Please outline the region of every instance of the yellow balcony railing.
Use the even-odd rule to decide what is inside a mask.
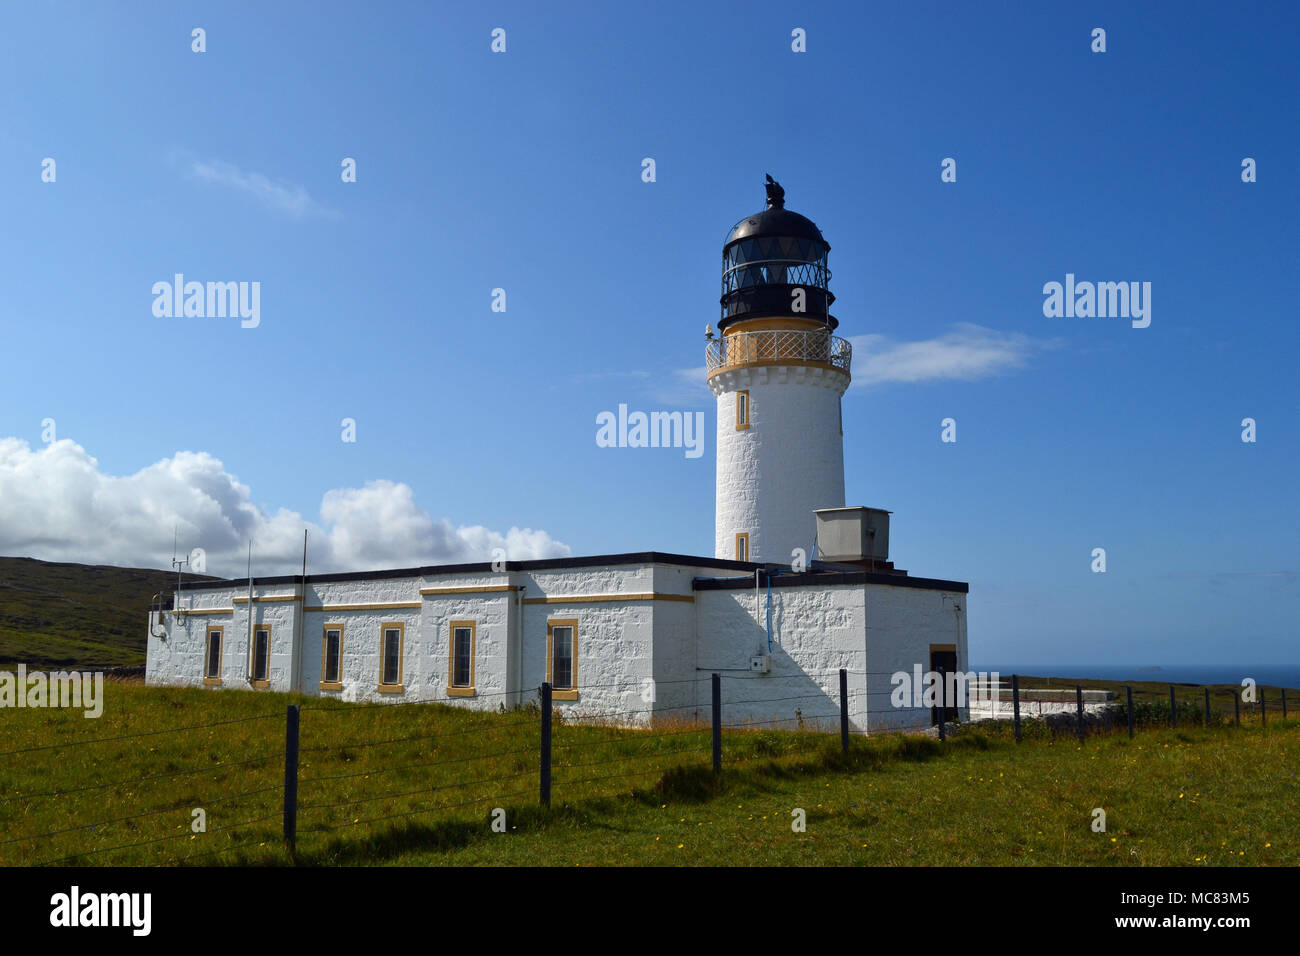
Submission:
[[[749,365],[793,363],[826,365],[849,373],[853,348],[847,340],[831,335],[828,330],[811,330],[775,330],[739,332],[708,342],[706,349],[706,365],[709,374],[729,368]]]

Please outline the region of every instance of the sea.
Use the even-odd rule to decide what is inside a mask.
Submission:
[[[1006,679],[1016,673],[1040,677],[1087,679],[1119,683],[1130,682],[1148,682],[1206,684],[1239,684],[1248,677],[1258,685],[1300,688],[1300,665],[1239,666],[1235,665],[1141,665],[991,664],[976,661],[970,668],[975,671],[995,672]]]

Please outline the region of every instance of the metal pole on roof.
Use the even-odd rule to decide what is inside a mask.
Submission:
[[[292,656],[293,672],[291,683],[291,690],[295,692],[299,691],[301,687],[301,677],[302,647],[305,637],[306,591],[306,572],[308,531],[304,527],[304,538],[300,598],[298,612],[298,639],[295,643],[295,648]]]
[[[253,580],[251,572],[251,553],[252,541],[250,537],[248,551],[248,611],[249,615],[248,634],[248,648],[246,672],[248,680],[252,680],[254,675],[253,662],[255,654],[254,643],[255,632],[254,625],[255,616],[254,609],[254,597]]]

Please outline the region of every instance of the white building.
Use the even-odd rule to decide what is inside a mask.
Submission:
[[[845,507],[840,397],[850,382],[849,344],[835,337],[826,264],[829,247],[813,223],[783,207],[783,190],[770,182],[768,208],[736,225],[724,246],[722,316],[707,345],[708,381],[718,400],[715,557],[709,558],[650,552],[572,558],[204,582],[182,588],[171,612],[150,611],[146,677],[149,683],[294,691],[355,701],[443,701],[496,710],[536,700],[541,683],[552,683],[555,705],[571,717],[607,718],[625,724],[709,718],[712,672],[723,676],[723,721],[792,727],[799,720],[839,726],[839,668],[847,669],[849,718],[854,730],[930,725],[930,707],[893,706],[891,674],[968,669],[965,583],[911,577],[888,562],[888,511]]]

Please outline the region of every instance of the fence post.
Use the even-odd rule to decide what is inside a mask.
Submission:
[[[1203,726],[1207,729],[1209,725],[1210,703],[1210,696],[1209,687],[1204,687],[1204,711]]]
[[[1076,695],[1078,732],[1078,736],[1081,743],[1085,740],[1086,734],[1086,729],[1084,719],[1084,706],[1081,685],[1076,684]]]
[[[1262,687],[1260,690],[1260,705],[1261,725],[1265,727],[1267,722],[1266,713],[1266,697]]]
[[[946,678],[943,667],[941,664],[938,671],[939,679],[938,735],[941,742],[946,739],[945,727],[946,717]]]
[[[1282,718],[1287,720],[1287,715],[1286,692],[1285,688],[1281,688],[1281,696]]]
[[[840,668],[839,675],[841,710],[840,717],[842,750],[846,755],[849,750],[849,729],[847,669]]]
[[[1176,729],[1177,725],[1176,706],[1175,690],[1174,685],[1170,684],[1169,687],[1169,692],[1171,711],[1171,727]]]
[[[298,705],[288,705],[286,717],[286,739],[283,826],[283,835],[291,856],[296,852],[296,825],[299,745],[299,721],[300,713]]]
[[[713,673],[711,677],[712,717],[712,746],[713,768],[715,772],[719,772],[721,768],[722,749],[721,744],[721,690],[720,677],[719,673]]]
[[[1134,735],[1134,726],[1135,720],[1134,715],[1132,690],[1131,686],[1126,686],[1127,700],[1127,711],[1128,733],[1131,740]]]
[[[1234,717],[1235,725],[1239,727],[1240,725],[1240,692],[1234,689]]]
[[[1012,680],[1013,702],[1013,718],[1015,739],[1017,743],[1021,742],[1022,737],[1019,698],[1018,694],[1019,690],[1019,686],[1018,675],[1012,674]]]
[[[540,755],[540,801],[543,806],[549,808],[551,803],[551,755],[552,733],[552,684],[544,681],[541,687],[541,732]]]

